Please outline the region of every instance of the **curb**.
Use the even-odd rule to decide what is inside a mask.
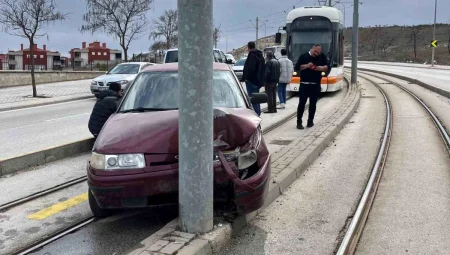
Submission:
[[[92,138],[90,139],[82,140],[75,142],[49,148],[45,150],[33,152],[31,153],[5,159],[0,159],[0,176],[16,173],[24,170],[28,170],[28,168],[37,166],[52,162],[61,159],[69,157],[78,155],[86,152],[91,151],[94,143],[94,139]]]
[[[67,102],[76,101],[86,99],[94,98],[93,95],[85,95],[87,96],[82,96],[74,98],[59,99],[55,98],[54,100],[50,100],[47,102],[42,102],[24,105],[10,106],[5,107],[0,105],[0,112],[8,111],[13,110],[20,109],[31,108],[39,106],[49,105]]]
[[[440,95],[445,97],[450,98],[450,91],[445,90],[428,84],[423,82],[416,79],[410,78],[405,76],[394,74],[388,72],[363,68],[358,68],[358,70],[363,71],[376,73],[400,79],[420,86],[424,88],[434,92]],[[344,67],[349,69],[351,68],[349,67]]]
[[[233,236],[240,232],[255,216],[261,212],[268,206],[290,186],[294,182],[302,175],[309,165],[313,163],[348,122],[359,105],[361,94],[359,88],[350,86],[348,92],[340,107],[336,112],[345,107],[347,108],[338,119],[334,120],[330,126],[319,136],[315,139],[311,141],[311,145],[305,150],[305,154],[298,157],[277,174],[270,183],[267,198],[264,206],[258,210],[246,215],[241,216],[237,218],[231,223],[217,224],[211,232],[198,236],[192,241],[182,243],[178,250],[165,250],[165,248],[174,243],[160,243],[161,233],[156,233],[144,240],[133,250],[127,255],[141,255],[158,254],[162,255],[169,254],[198,255],[211,255],[230,245]],[[168,224],[161,230],[164,234],[161,240],[169,240],[167,237],[179,232],[176,231],[178,218]],[[346,105],[347,100],[350,100],[350,104]],[[347,98],[353,95],[352,99]],[[168,234],[168,229],[172,229]],[[161,247],[157,244],[163,244]],[[285,155],[277,156],[282,157]]]

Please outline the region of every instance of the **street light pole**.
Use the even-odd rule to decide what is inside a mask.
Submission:
[[[213,227],[213,102],[212,98],[213,68],[213,54],[203,54],[213,51],[213,0],[178,0],[178,15],[179,23],[184,25],[179,27],[179,38],[178,42],[179,54],[179,158],[179,226],[181,231],[195,234],[210,232]]]
[[[353,15],[352,42],[352,56],[351,77],[351,84],[356,84],[357,82],[357,72],[358,52],[358,43],[359,23],[359,11],[358,13],[359,5],[359,0],[354,0],[354,11]]]
[[[437,8],[437,0],[435,0],[435,7],[434,18],[433,35],[433,42],[436,38],[435,37],[436,28],[436,24]],[[435,47],[432,47],[432,66],[434,66],[435,52]]]

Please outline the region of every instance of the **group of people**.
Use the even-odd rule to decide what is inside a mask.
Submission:
[[[243,77],[245,81],[248,95],[251,97],[253,93],[258,93],[263,86],[268,97],[268,110],[264,113],[277,113],[276,103],[277,85],[280,104],[279,109],[284,109],[286,102],[286,87],[291,81],[294,71],[300,72],[300,89],[299,87],[300,98],[297,111],[297,129],[304,129],[302,122],[302,117],[308,97],[310,101],[307,127],[315,126],[313,122],[316,109],[316,104],[319,98],[321,90],[321,77],[330,69],[327,58],[321,51],[321,46],[318,44],[314,45],[309,52],[302,54],[294,66],[292,62],[287,56],[287,51],[282,48],[280,59],[275,59],[273,52],[267,52],[265,60],[261,51],[257,50],[254,42],[249,42],[247,46],[249,51],[243,72]],[[109,90],[103,91],[98,95],[98,99],[91,114],[88,126],[91,133],[96,138],[100,132],[108,118],[116,111],[123,93],[120,83],[109,83]],[[259,116],[261,112],[259,103],[252,106]]]
[[[246,83],[247,93],[250,97],[255,93],[258,93],[263,86],[268,97],[268,109],[263,113],[277,113],[277,109],[284,109],[286,102],[286,87],[291,81],[294,71],[300,73],[300,81],[299,96],[300,98],[297,110],[297,129],[304,129],[302,118],[307,100],[310,101],[307,127],[314,127],[314,117],[316,109],[316,105],[320,95],[321,89],[321,78],[330,68],[327,58],[322,52],[321,45],[317,44],[312,47],[309,51],[301,55],[294,66],[293,62],[288,58],[286,49],[281,49],[281,59],[276,59],[271,51],[267,52],[265,59],[261,51],[256,48],[255,42],[251,42],[247,43],[248,53],[242,76]],[[259,103],[252,106],[257,114],[261,116],[261,111]],[[278,86],[278,94],[280,105],[276,107],[277,84]]]

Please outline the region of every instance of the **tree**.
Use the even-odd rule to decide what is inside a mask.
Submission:
[[[130,43],[135,40],[139,39],[148,31],[148,22],[145,14],[151,9],[152,0],[86,0],[87,6],[87,12],[83,16],[85,23],[81,28],[81,32],[90,32],[93,34],[98,31],[102,31],[119,39],[119,43],[122,48],[124,53],[125,61],[128,61],[128,51]]]
[[[215,46],[216,49],[219,41],[222,36],[222,31],[220,29],[220,24],[219,27],[215,27],[213,33],[213,42]]]
[[[422,35],[423,31],[422,32],[422,27],[418,26],[411,26],[410,29],[410,41],[412,44],[413,49],[414,53],[414,61],[416,61],[417,57],[417,46],[419,37]]]
[[[33,97],[37,97],[37,93],[36,86],[34,68],[34,49],[35,39],[46,35],[46,33],[40,33],[40,30],[46,25],[52,22],[66,19],[68,15],[57,11],[57,6],[54,0],[0,0],[0,22],[3,26],[3,30],[10,35],[19,36],[28,39],[30,51],[31,65],[31,76],[33,92]]]
[[[169,49],[175,47],[178,43],[178,14],[177,10],[166,10],[163,15],[161,15],[158,19],[153,21],[154,31],[150,34],[150,38],[152,38],[155,40],[161,37],[165,38],[165,49]]]
[[[366,45],[368,46],[366,46],[370,52],[374,55],[376,55],[377,51],[379,48],[379,42],[380,36],[382,33],[382,27],[376,26],[374,27],[368,27],[361,31],[360,40],[361,40],[361,44]]]
[[[394,37],[399,35],[390,35],[387,31],[389,30],[385,30],[384,32],[380,30],[381,31],[379,34],[379,48],[383,51],[383,55],[386,56],[387,49],[393,45],[396,39],[396,37]]]

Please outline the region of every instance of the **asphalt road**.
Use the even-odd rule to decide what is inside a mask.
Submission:
[[[95,103],[95,97],[88,99],[64,103],[45,106],[0,112],[0,159],[11,157],[60,145],[92,137],[87,127],[90,114]]]

